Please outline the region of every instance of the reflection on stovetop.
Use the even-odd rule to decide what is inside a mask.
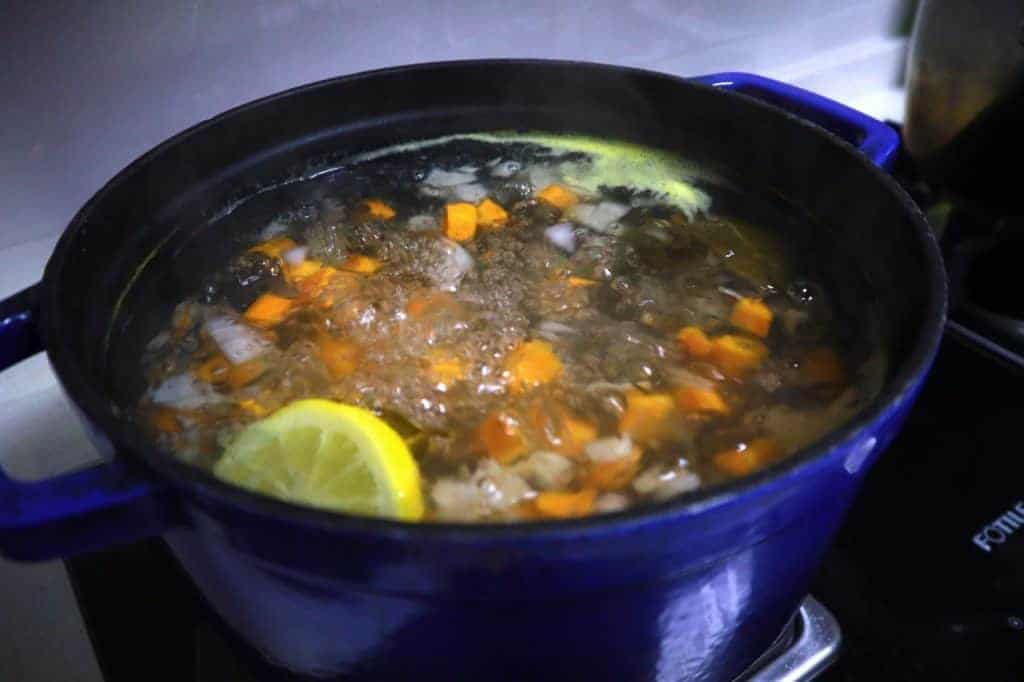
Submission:
[[[844,635],[839,661],[820,678],[829,681],[949,679],[1024,680],[1024,524],[1016,524],[1014,507],[1024,508],[1024,461],[1019,444],[1024,423],[1024,402],[1014,390],[1024,385],[1020,377],[959,342],[947,338],[941,350],[932,376],[901,434],[872,471],[811,591],[836,616]],[[248,680],[248,657],[211,616],[160,540],[149,541],[72,560],[67,563],[100,664],[107,682],[134,681],[153,674],[156,664],[169,680]]]

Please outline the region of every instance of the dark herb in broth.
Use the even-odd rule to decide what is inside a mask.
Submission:
[[[137,409],[159,443],[195,465],[213,469],[225,448],[246,425],[302,398],[326,398],[374,410],[407,441],[418,463],[427,518],[469,521],[524,520],[616,511],[746,475],[778,461],[842,424],[876,391],[885,364],[869,338],[853,349],[851,323],[831,305],[824,279],[779,237],[796,218],[773,204],[703,182],[679,159],[637,147],[582,138],[480,135],[456,137],[374,153],[289,191],[295,200],[268,223],[252,224],[240,249],[183,296],[166,328],[151,342],[143,361],[148,388]]]

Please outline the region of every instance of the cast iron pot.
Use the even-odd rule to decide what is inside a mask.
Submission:
[[[894,436],[928,371],[943,327],[947,289],[936,242],[915,206],[884,170],[899,144],[894,132],[877,121],[813,94],[747,74],[724,74],[691,80],[626,68],[542,61],[475,61],[396,68],[320,82],[247,104],[184,132],[137,160],[97,193],[70,222],[48,263],[43,281],[0,306],[0,369],[45,348],[60,380],[108,463],[32,484],[0,476],[0,551],[23,561],[59,557],[160,533],[210,604],[234,632],[279,669],[303,675],[414,679],[723,680],[738,675],[771,643],[806,593],[813,571],[869,467]],[[125,417],[139,386],[138,353],[178,296],[176,268],[206,252],[215,263],[233,249],[225,208],[304,169],[323,167],[350,153],[402,140],[489,129],[568,131],[631,140],[680,153],[734,180],[750,192],[785,201],[815,228],[790,235],[831,273],[838,306],[855,311],[874,305],[891,365],[883,391],[855,421],[785,461],[733,484],[690,493],[656,507],[575,521],[500,526],[418,525],[337,515],[281,503],[229,486],[157,449]]]

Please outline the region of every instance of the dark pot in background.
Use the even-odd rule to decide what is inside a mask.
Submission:
[[[27,561],[66,555],[161,532],[210,604],[239,636],[280,667],[307,676],[440,679],[732,679],[773,641],[807,590],[809,579],[866,471],[896,433],[930,366],[944,322],[945,280],[934,239],[913,203],[882,170],[897,148],[896,134],[882,124],[815,95],[753,76],[729,73],[690,81],[656,73],[590,64],[528,61],[483,61],[404,67],[316,83],[240,107],[167,141],[115,177],[73,218],[50,260],[42,283],[0,304],[0,368],[45,347],[58,376],[110,463],[35,484],[0,478],[0,551]],[[151,446],[118,412],[131,398],[136,352],[173,301],[159,295],[176,257],[224,206],[310,162],[398,141],[460,131],[510,128],[570,131],[626,139],[675,151],[735,177],[753,191],[781,197],[819,222],[808,242],[832,267],[845,300],[877,305],[891,368],[883,392],[858,419],[814,446],[750,478],[634,512],[574,521],[511,526],[414,525],[349,517],[295,507],[233,488]]]

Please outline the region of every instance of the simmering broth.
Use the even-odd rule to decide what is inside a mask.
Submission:
[[[490,134],[458,136],[381,150],[310,181],[312,201],[285,211],[269,224],[252,225],[249,243],[182,299],[142,359],[148,387],[136,412],[163,448],[228,480],[299,503],[374,514],[345,502],[344,486],[312,493],[311,478],[335,480],[349,470],[300,455],[323,447],[324,438],[271,446],[251,436],[250,424],[272,424],[274,411],[312,397],[365,408],[392,427],[413,457],[407,462],[385,446],[364,455],[394,495],[413,485],[424,509],[398,516],[428,520],[503,521],[561,518],[619,511],[750,474],[792,454],[845,422],[876,393],[883,363],[849,343],[856,332],[831,302],[827,288],[784,242],[776,225],[751,222],[736,206],[755,200],[715,188],[679,159],[646,148],[577,137]],[[329,409],[305,424],[332,422]]]

